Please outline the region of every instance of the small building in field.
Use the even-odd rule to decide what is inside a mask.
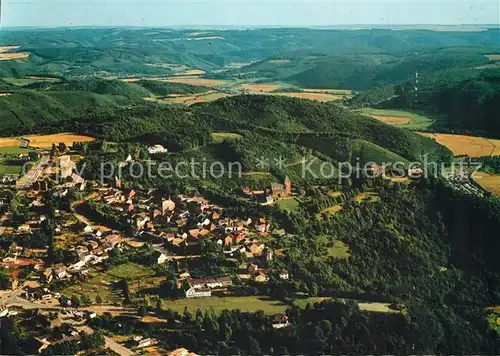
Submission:
[[[30,140],[28,139],[22,138],[20,141],[20,147],[23,148],[28,148],[30,143]]]

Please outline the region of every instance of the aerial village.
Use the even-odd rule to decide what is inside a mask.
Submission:
[[[267,243],[274,226],[265,216],[242,216],[211,202],[195,190],[188,194],[166,195],[157,190],[124,189],[118,176],[110,183],[88,182],[76,173],[76,166],[81,157],[64,144],[54,145],[51,151],[36,151],[36,165],[22,177],[10,177],[1,183],[0,204],[2,211],[0,231],[1,245],[0,316],[7,317],[29,311],[35,320],[43,320],[40,325],[47,325],[34,336],[35,354],[52,345],[80,337],[82,331],[93,333],[87,322],[99,315],[110,313],[138,313],[129,295],[133,291],[135,298],[147,297],[147,289],[154,289],[169,281],[174,281],[173,291],[168,297],[180,300],[224,297],[242,295],[240,290],[251,289],[253,294],[258,294],[259,286],[265,287],[271,277],[284,281],[289,279],[289,273],[286,269],[273,270],[270,265],[276,252]],[[281,184],[277,183],[256,192],[247,187],[241,189],[242,196],[259,195],[262,206],[292,195],[292,182],[288,178]],[[137,338],[128,341],[126,354],[155,349],[155,340]],[[197,261],[203,261],[201,267],[211,259],[206,256],[217,255],[217,264],[224,260],[225,266],[212,265],[214,272],[208,274],[202,273]],[[271,314],[274,329],[288,326],[288,319],[284,313]],[[105,344],[118,354],[123,354],[123,346],[110,339]],[[172,355],[189,355],[189,350],[161,350]],[[149,147],[150,154],[165,150],[157,145]],[[139,278],[127,280],[136,268]],[[130,260],[134,263],[119,264],[118,259]],[[23,148],[30,144],[22,141]],[[140,271],[149,271],[142,276]],[[65,324],[64,332],[59,332]]]

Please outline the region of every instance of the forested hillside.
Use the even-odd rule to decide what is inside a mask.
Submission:
[[[420,78],[417,92],[415,88],[415,80],[408,81],[404,84],[374,88],[362,93],[350,100],[349,104],[355,107],[371,106],[383,108],[392,108],[424,111],[436,116],[446,118],[447,122],[438,122],[431,127],[432,130],[451,130],[478,133],[492,137],[500,137],[500,69],[496,68],[483,69],[477,68],[454,68],[441,71]]]

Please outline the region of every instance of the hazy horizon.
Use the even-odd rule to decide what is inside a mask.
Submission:
[[[172,27],[185,28],[208,27],[214,28],[299,27],[348,27],[359,26],[363,27],[426,26],[496,26],[500,23],[500,1],[449,1],[431,2],[426,0],[402,1],[339,1],[333,0],[311,1],[253,1],[235,0],[231,1],[191,0],[110,1],[54,0],[2,0],[2,28],[18,27],[22,28],[37,27]]]

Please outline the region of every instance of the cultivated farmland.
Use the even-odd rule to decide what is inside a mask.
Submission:
[[[439,134],[418,132],[423,136],[429,137],[435,140],[439,143],[449,148],[455,156],[459,156],[466,155],[472,157],[480,157],[496,155],[500,155],[500,140],[473,136],[446,134]]]
[[[281,88],[281,84],[262,84],[252,83],[248,83],[246,84],[242,84],[240,85],[241,89],[246,90],[252,93],[267,92],[271,92],[280,88]]]
[[[344,95],[337,95],[326,93],[321,93],[301,92],[282,92],[278,93],[273,93],[273,95],[291,97],[303,99],[307,99],[319,101],[324,102],[332,101],[336,101],[344,99]]]
[[[473,175],[473,179],[479,184],[486,190],[491,193],[495,195],[499,195],[500,197],[500,175],[496,175],[483,172],[478,172]]]
[[[37,148],[50,148],[53,144],[57,144],[63,142],[67,145],[71,145],[75,142],[90,142],[95,140],[95,138],[89,136],[79,135],[71,133],[63,133],[59,134],[43,135],[39,135],[23,136],[30,141],[30,146]],[[16,138],[0,138],[0,147],[15,147],[20,145],[20,139]]]
[[[190,85],[213,86],[224,85],[230,83],[224,80],[212,79],[208,79],[190,76],[177,76],[175,77],[169,77],[157,80],[161,81],[186,84]]]

